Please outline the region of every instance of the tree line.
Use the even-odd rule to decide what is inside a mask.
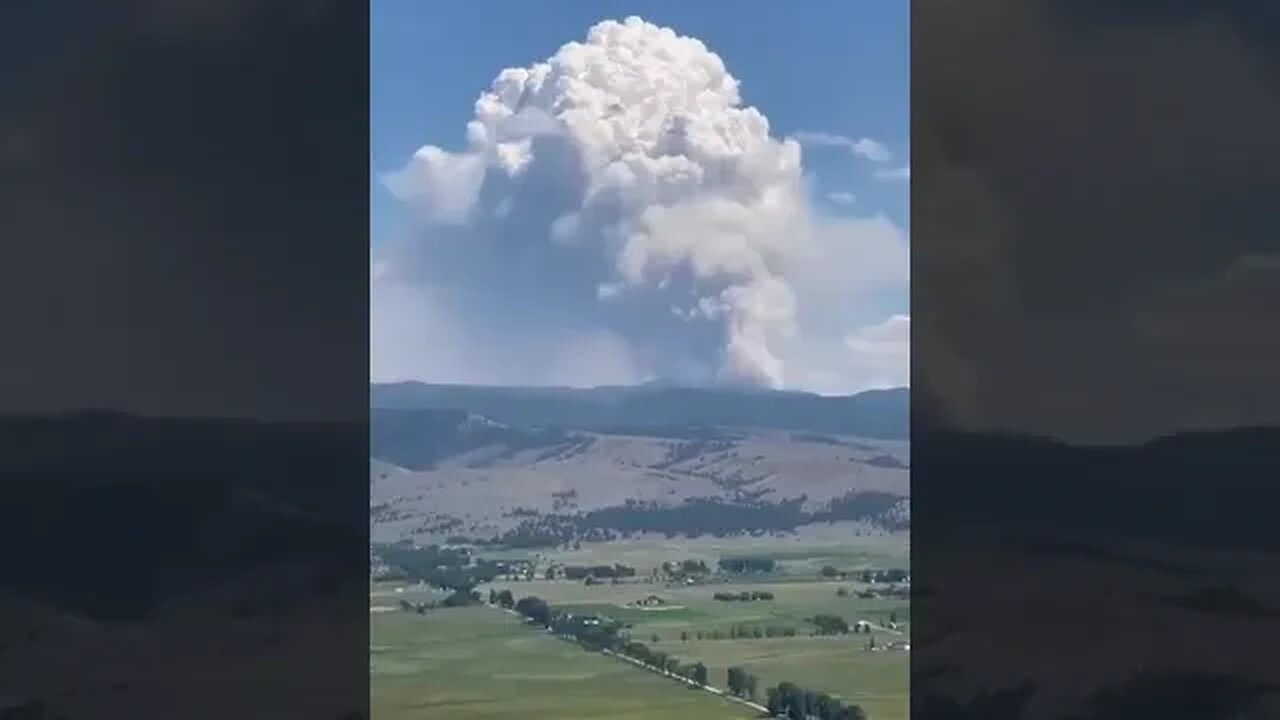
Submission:
[[[826,694],[807,689],[788,682],[782,682],[778,686],[768,689],[765,706],[772,715],[785,717],[791,720],[865,720],[867,716],[859,705],[846,705],[839,700]]]
[[[414,612],[421,615],[432,609],[440,607],[463,607],[481,604],[483,599],[480,593],[474,590],[460,590],[452,591],[446,598],[438,602],[426,601],[411,602],[402,598],[399,602],[401,609],[407,612]]]
[[[632,659],[648,667],[682,677],[703,686],[709,683],[708,668],[701,662],[684,663],[676,657],[633,640],[624,631],[624,626],[616,620],[587,615],[581,616],[552,608],[546,601],[535,596],[526,596],[513,603],[515,610],[532,622],[564,637],[575,640],[585,648],[595,650],[607,650]],[[767,707],[771,713],[795,720],[865,720],[866,713],[857,705],[847,705],[828,695],[803,688],[787,681],[767,690]],[[741,665],[728,668],[726,680],[729,692],[735,696],[754,700],[757,694],[758,679]],[[511,600],[510,592],[505,590],[493,595],[500,606]]]
[[[606,541],[639,533],[659,533],[669,537],[728,537],[749,534],[794,532],[798,527],[817,522],[834,522],[842,520],[861,520],[892,530],[909,528],[909,520],[899,517],[905,498],[877,491],[850,493],[813,512],[804,510],[805,496],[773,502],[743,495],[733,500],[714,497],[690,498],[677,505],[631,499],[621,504],[583,512],[542,514],[527,508],[511,510],[509,516],[523,519],[518,526],[492,538],[476,539],[475,543],[510,548],[538,548],[570,545],[576,541]],[[567,508],[566,502],[556,499],[557,508]]]
[[[721,558],[718,563],[719,568],[725,572],[742,574],[749,573],[766,573],[773,572],[776,568],[776,562],[773,558],[759,557],[733,557],[731,558]]]
[[[511,609],[515,606],[515,601],[511,592],[505,589],[500,592],[494,589],[490,589],[489,594],[489,603],[505,609]]]
[[[909,501],[904,497],[880,491],[852,491],[842,496],[832,500],[827,507],[811,515],[811,522],[864,521],[892,531],[909,529],[909,515],[904,514],[902,506]]]
[[[652,668],[680,676],[702,685],[708,683],[708,669],[700,662],[684,664],[678,658],[633,640],[623,632],[623,625],[615,620],[605,619],[594,616],[582,616],[554,609],[544,600],[535,596],[527,596],[514,603],[514,609],[535,624],[549,629],[560,636],[573,639],[589,650],[607,650],[630,658]]]
[[[750,626],[741,624],[732,626],[726,631],[716,628],[709,631],[698,630],[693,633],[697,640],[748,639],[753,639],[784,637],[794,637],[797,633],[796,628],[791,626],[778,626],[774,625],[764,626]],[[681,641],[688,641],[690,637],[689,631],[681,631]]]
[[[636,568],[620,564],[611,565],[579,566],[565,566],[561,567],[561,573],[566,579],[575,580],[582,580],[588,578],[604,579],[634,577],[636,573]]]
[[[775,599],[773,593],[766,591],[743,591],[736,593],[722,592],[718,592],[713,595],[714,600],[725,602],[746,602],[762,600],[770,601]]]
[[[431,545],[423,547],[401,544],[375,546],[374,552],[383,563],[402,572],[405,577],[447,590],[462,591],[467,594],[477,585],[489,582],[501,575],[505,567],[495,562],[481,559],[475,561],[466,550]]]
[[[549,514],[524,517],[519,525],[493,538],[475,541],[480,544],[511,548],[531,549],[570,545],[576,541],[606,541],[641,533],[659,533],[669,537],[731,536],[762,532],[789,532],[810,521],[810,515],[803,511],[804,497],[774,503],[752,500],[732,502],[717,498],[692,498],[674,506],[631,499],[620,505],[571,514]]]
[[[703,560],[697,559],[687,559],[679,562],[673,561],[668,561],[663,563],[662,568],[663,573],[669,578],[678,580],[688,577],[696,577],[706,575],[710,573],[710,569]]]
[[[753,701],[756,699],[757,687],[757,677],[741,666],[732,666],[727,669],[727,688],[733,695]]]
[[[845,619],[837,616],[822,614],[814,616],[810,621],[816,628],[817,634],[824,635],[833,635],[848,634],[850,627]]]

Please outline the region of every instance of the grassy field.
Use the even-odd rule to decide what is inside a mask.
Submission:
[[[906,720],[909,716],[909,654],[902,652],[869,652],[864,649],[865,635],[812,638],[808,637],[703,641],[692,640],[686,643],[663,643],[657,646],[676,654],[699,658],[708,668],[714,684],[723,688],[728,666],[741,665],[757,676],[763,688],[785,681],[793,681],[818,691],[827,692],[849,703],[860,705],[872,720]]]
[[[837,587],[856,589],[864,586],[850,582],[789,580],[780,582],[746,582],[670,587],[660,583],[625,583],[589,586],[571,581],[537,581],[494,585],[509,588],[516,596],[535,595],[554,605],[582,613],[610,616],[631,625],[630,632],[639,641],[688,661],[700,660],[708,666],[712,684],[723,688],[728,666],[742,665],[760,678],[762,688],[789,680],[863,706],[874,720],[900,720],[908,716],[909,654],[901,651],[875,652],[866,651],[867,635],[860,634],[835,637],[809,637],[809,619],[817,614],[837,615],[852,624],[861,619],[885,626],[892,612],[900,625],[899,632],[877,631],[872,633],[880,646],[909,637],[909,601],[837,596]],[[697,640],[697,632],[725,631],[734,625],[792,627],[798,630],[797,637]],[[774,594],[774,601],[723,602],[713,599],[713,593],[765,589]],[[651,594],[661,597],[665,604],[656,608],[633,607],[627,604]]]
[[[891,615],[898,623],[897,632],[879,628],[871,634],[879,647],[909,638],[910,603],[905,599],[857,598],[860,582],[820,579],[819,570],[826,564],[847,572],[874,567],[905,567],[909,562],[908,545],[902,538],[860,537],[821,528],[796,538],[648,539],[582,545],[580,549],[504,555],[535,559],[540,571],[551,564],[586,565],[622,563],[637,568],[638,577],[623,582],[591,585],[569,580],[497,581],[491,587],[510,590],[515,597],[538,596],[558,609],[609,616],[625,623],[632,638],[684,661],[706,663],[711,685],[725,688],[727,667],[741,664],[758,677],[760,691],[786,680],[858,704],[875,720],[905,720],[909,714],[909,653],[901,650],[868,651],[866,634],[812,638],[810,618],[820,613],[887,627]],[[394,611],[400,600],[439,600],[441,595],[419,588],[380,584],[371,590],[371,604],[391,610],[373,614],[373,702],[378,718],[422,717],[425,708],[463,719],[513,716],[539,718],[720,718],[755,717],[752,711],[702,692],[687,690],[670,681],[531,630],[502,612],[487,608],[441,610],[424,616]],[[713,568],[721,556],[773,557],[780,570],[768,576],[734,577],[717,573],[712,583],[688,585],[650,580],[648,572],[665,562],[699,558]],[[733,626],[794,628],[794,637],[727,638]],[[775,599],[746,602],[721,602],[713,594],[767,589]],[[635,603],[652,594],[663,600],[656,608],[637,607]],[[713,630],[726,637],[711,640]]]
[[[476,720],[518,718],[532,720],[614,719],[619,720],[738,720],[757,716],[752,710],[709,694],[687,688],[614,659],[591,653],[523,625],[514,617],[490,608],[443,609],[421,616],[408,612],[371,613],[371,715],[374,720],[391,720],[431,718]]]
[[[669,539],[652,535],[611,543],[585,543],[575,550],[526,551],[516,550],[484,554],[495,559],[535,559],[544,565],[551,562],[574,565],[589,565],[616,562],[635,567],[641,575],[659,567],[664,561],[687,559],[702,560],[712,567],[722,557],[740,556],[767,557],[779,561],[783,573],[812,576],[823,566],[829,564],[843,571],[892,566],[905,567],[909,565],[909,542],[902,535],[879,535],[853,536],[860,526],[853,523],[837,523],[832,525],[814,525],[801,528],[794,534],[775,536],[714,538],[710,537]]]

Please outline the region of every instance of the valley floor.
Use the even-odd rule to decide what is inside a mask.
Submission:
[[[407,613],[374,614],[371,619],[371,716],[376,720],[396,720],[412,718],[567,720],[644,720],[660,718],[675,720],[737,720],[759,716],[755,711],[620,662],[608,659],[529,627],[513,616],[488,607],[446,609],[424,616]]]
[[[569,580],[497,581],[478,590],[509,590],[516,598],[535,596],[574,614],[606,616],[624,622],[632,638],[684,662],[706,664],[710,687],[724,691],[729,666],[742,666],[758,678],[760,702],[767,688],[788,681],[863,707],[872,720],[905,720],[908,714],[910,604],[907,599],[857,597],[867,586],[849,579],[823,579],[818,569],[829,564],[855,577],[858,569],[907,565],[905,538],[846,538],[843,544],[810,536],[802,543],[734,539],[585,544],[578,550],[535,553],[540,568],[555,564],[627,563],[638,569],[637,579],[594,585]],[[465,720],[516,716],[530,720],[568,718],[719,718],[760,717],[759,711],[614,658],[609,658],[525,625],[516,617],[492,607],[438,608],[421,615],[399,610],[399,600],[413,600],[421,590],[378,583],[371,598],[373,708],[375,720],[418,717],[427,709]],[[666,561],[705,556],[711,566],[719,553],[742,554],[748,544],[750,554],[776,556],[780,570],[767,576],[737,577],[717,574],[708,582],[689,585],[651,579],[648,572]],[[811,617],[821,614],[871,623],[872,633],[813,637]],[[726,602],[715,599],[715,593],[768,590],[772,601]],[[794,636],[754,637],[755,628],[792,628]],[[652,596],[662,599],[658,607],[637,606],[637,601]]]

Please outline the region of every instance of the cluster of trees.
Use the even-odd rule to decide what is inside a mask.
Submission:
[[[776,626],[762,626],[734,625],[729,628],[728,635],[728,639],[737,639],[773,637],[795,636],[795,629],[786,627]]]
[[[701,685],[706,685],[708,681],[708,671],[705,665],[700,662],[682,664],[678,658],[659,650],[655,650],[642,643],[631,641],[623,643],[616,651],[645,665],[675,675],[685,678]]]
[[[894,530],[905,522],[895,519],[905,498],[881,492],[855,492],[832,501],[824,510],[809,512],[804,509],[805,496],[768,503],[755,496],[741,495],[732,501],[714,497],[689,499],[676,506],[630,499],[623,504],[584,512],[534,515],[532,510],[517,508],[507,515],[524,518],[516,528],[481,543],[510,548],[543,548],[569,546],[582,541],[606,541],[641,533],[660,533],[670,537],[729,536],[792,532],[798,527],[814,522],[833,522],[839,520],[866,520]],[[562,495],[555,498],[556,510],[569,509],[571,495]]]
[[[624,532],[655,532],[671,537],[679,536],[696,537],[707,535],[722,537],[737,535],[756,530],[792,530],[808,521],[808,515],[803,508],[804,498],[789,499],[778,503],[758,502],[731,502],[718,498],[691,498],[679,505],[672,506],[651,502],[628,501],[624,505],[598,509],[575,516],[575,521],[580,528],[608,528]]]
[[[816,632],[821,635],[833,635],[848,634],[850,630],[850,626],[843,618],[831,615],[820,614],[813,617],[810,621],[816,628]]]
[[[563,566],[562,571],[564,578],[572,580],[582,580],[588,578],[604,579],[633,577],[637,574],[635,568],[621,564],[614,565],[582,566]]]
[[[576,641],[585,648],[591,650],[616,650],[624,641],[621,634],[622,625],[616,621],[604,620],[590,615],[582,616],[564,612],[552,611],[548,627],[559,636]]]
[[[502,547],[527,549],[569,546],[578,541],[606,541],[641,533],[660,533],[670,537],[682,536],[695,537],[710,535],[721,537],[768,532],[788,532],[810,521],[810,515],[803,510],[804,497],[772,503],[747,498],[732,502],[719,498],[694,498],[674,506],[631,499],[620,505],[571,514],[548,514],[524,518],[518,526],[483,543]]]
[[[566,517],[557,515],[545,515],[525,519],[516,526],[490,541],[489,544],[502,547],[517,549],[553,548],[572,543],[578,535],[575,525]]]
[[[650,667],[684,677],[700,684],[707,684],[707,668],[701,663],[681,664],[679,659],[631,639],[622,633],[623,626],[616,621],[602,619],[594,616],[582,616],[552,609],[542,598],[530,596],[522,598],[514,604],[515,610],[536,624],[547,627],[560,636],[573,639],[587,649],[598,650],[608,650],[631,658]]]
[[[500,535],[487,540],[477,540],[476,543],[497,547],[519,549],[534,549],[564,547],[580,547],[580,542],[610,542],[629,535],[602,527],[581,528],[575,522],[573,516],[551,514],[533,518],[527,518],[514,528]]]
[[[879,491],[853,491],[841,497],[832,500],[825,509],[812,514],[812,522],[861,521],[871,523],[889,530],[909,529],[909,519],[904,517],[900,507],[905,501],[905,497]]]
[[[713,599],[724,602],[744,602],[762,600],[774,600],[773,593],[766,591],[743,591],[738,593],[718,592],[713,595]]]
[[[545,627],[551,627],[552,614],[550,606],[543,599],[533,596],[522,597],[513,607],[517,612],[532,621]]]
[[[735,557],[731,558],[721,558],[717,564],[722,571],[733,573],[767,573],[776,570],[776,561],[771,558],[747,557]]]
[[[788,718],[790,720],[866,720],[866,714],[858,705],[846,705],[837,699],[825,694],[812,691],[788,682],[783,682],[767,691],[766,706],[771,714]]]
[[[705,575],[711,573],[710,569],[703,560],[699,560],[688,559],[680,562],[663,562],[663,571],[668,575],[672,577],[679,577]]]
[[[609,650],[628,657],[649,667],[683,677],[700,685],[708,685],[708,669],[702,662],[686,663],[669,654],[632,640],[624,634],[620,623],[591,616],[577,616],[567,612],[554,610],[541,598],[530,596],[513,603],[514,608],[531,621],[545,627],[562,636],[574,639],[587,649]],[[795,720],[866,720],[866,714],[857,705],[845,705],[833,697],[802,688],[792,683],[785,682],[767,691],[767,707],[772,714]],[[757,691],[757,678],[739,665],[728,669],[727,687],[734,696],[755,699]],[[494,595],[499,604],[510,600],[509,590]]]
[[[688,442],[678,443],[668,447],[664,460],[649,466],[654,469],[667,469],[679,463],[709,454],[724,452],[733,448],[735,444],[733,441],[708,439],[699,439]]]
[[[436,535],[462,528],[464,524],[461,519],[445,514],[432,513],[412,532],[416,535]],[[380,515],[377,521],[386,522],[407,517],[406,514],[394,510]]]
[[[796,628],[788,626],[761,626],[733,625],[726,632],[717,628],[709,631],[695,631],[697,640],[712,640],[731,639],[793,637],[797,634]],[[680,633],[682,641],[688,641],[688,631]]]
[[[456,590],[439,603],[425,601],[413,602],[403,599],[398,602],[402,611],[424,614],[429,610],[439,607],[462,607],[481,604],[482,600],[480,593],[473,590]]]
[[[567,491],[558,491],[552,493],[553,501],[553,510],[558,512],[576,504],[577,493],[576,489],[571,489]]]
[[[489,596],[489,604],[498,606],[507,609],[512,609],[516,603],[510,590],[505,589],[500,592],[494,589],[490,589]]]
[[[757,689],[757,678],[751,673],[741,666],[732,666],[727,669],[727,688],[732,695],[755,701]]]
[[[476,585],[492,581],[504,571],[500,564],[485,560],[474,561],[468,550],[460,548],[451,548],[434,545],[418,548],[408,543],[377,546],[374,552],[385,565],[400,571],[406,578],[419,581],[443,589],[470,592]]]

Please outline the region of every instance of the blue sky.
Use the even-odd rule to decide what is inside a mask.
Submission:
[[[371,241],[375,275],[374,376],[449,382],[521,383],[626,382],[664,375],[704,383],[715,377],[830,393],[907,383],[908,293],[906,271],[909,181],[888,176],[909,167],[909,5],[904,1],[819,0],[800,4],[651,2],[457,3],[381,0],[372,7],[371,80]],[[634,17],[702,42],[738,81],[742,106],[754,107],[769,120],[770,150],[732,172],[766,175],[739,179],[757,187],[795,188],[802,171],[812,196],[791,207],[807,220],[766,231],[789,215],[760,199],[714,221],[715,199],[735,197],[719,179],[670,208],[686,213],[652,242],[631,258],[613,254],[599,227],[581,231],[608,254],[607,259],[556,246],[554,221],[579,220],[572,182],[551,154],[536,150],[533,175],[491,164],[508,162],[466,143],[466,124],[476,117],[475,102],[501,71],[540,63],[602,21]],[[699,91],[706,55],[681,44],[652,57],[645,36],[632,34],[603,75],[573,76],[571,82],[607,82],[615,93],[631,78],[627,57],[645,57],[640,73],[661,88],[672,77],[686,89],[657,102],[671,114],[695,92],[721,93],[718,84]],[[759,131],[736,125],[744,116],[729,108],[730,147],[753,147]],[[783,151],[785,137],[800,141],[803,165],[767,153]],[[729,257],[717,236],[725,221],[741,222]],[[626,276],[626,260],[647,264],[644,278]],[[628,100],[643,116],[654,89]],[[796,238],[803,250],[779,250],[775,238]],[[508,216],[512,207],[538,208],[547,215]],[[499,359],[513,352],[527,358],[523,369]],[[709,153],[717,142],[704,134],[692,140]],[[704,276],[705,261],[718,262],[730,261]],[[413,156],[423,146],[435,146],[426,160]],[[589,130],[574,152],[591,147]],[[720,177],[707,165],[698,177]],[[638,126],[607,132],[644,133]],[[753,267],[751,280],[734,274]],[[683,182],[674,174],[660,182]]]
[[[588,28],[600,20],[634,15],[703,40],[741,82],[744,101],[759,108],[770,119],[773,135],[813,131],[877,139],[902,159],[909,158],[909,3],[904,0],[814,0],[796,4],[764,3],[725,4],[674,0],[527,2],[424,2],[420,0],[380,0],[372,5],[371,108],[371,233],[375,244],[396,226],[401,209],[379,182],[377,175],[400,168],[414,151],[429,142],[451,149],[460,148],[475,99],[504,67],[521,67],[550,56],[565,42],[580,40]],[[870,167],[850,162],[847,154],[830,147],[805,152],[805,165],[824,191],[852,192],[861,211],[881,211],[906,228],[908,221],[907,184],[875,181]]]

